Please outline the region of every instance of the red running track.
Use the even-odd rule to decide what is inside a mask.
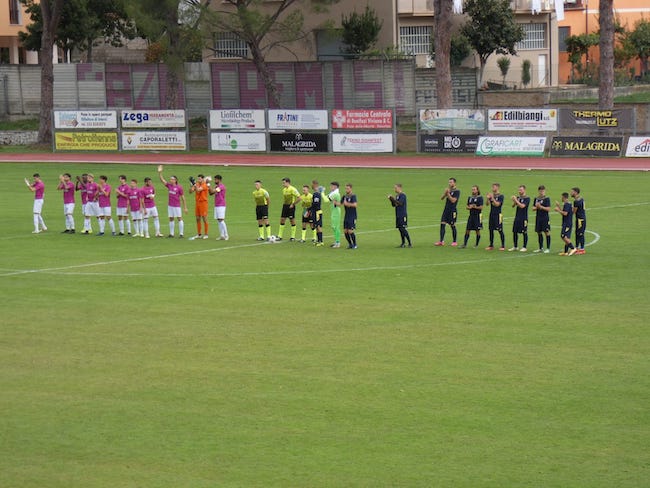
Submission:
[[[92,153],[34,153],[0,154],[0,163],[34,162],[57,163],[109,163],[166,164],[254,166],[319,167],[352,167],[392,168],[489,169],[581,170],[636,171],[650,171],[650,158],[551,158],[517,157],[499,158],[493,157],[456,156],[449,157],[420,155],[349,155],[245,154],[231,154],[211,153],[207,154],[181,153],[104,154]]]

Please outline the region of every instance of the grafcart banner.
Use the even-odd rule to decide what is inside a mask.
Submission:
[[[420,134],[420,152],[437,153],[475,153],[477,149],[479,136],[477,135],[424,135]]]
[[[223,109],[221,110],[211,110],[209,113],[210,127],[212,130],[219,129],[266,129],[265,114],[264,110],[230,109]]]
[[[266,151],[266,140],[265,133],[261,132],[211,132],[211,150],[216,151],[248,151],[255,152]]]
[[[481,131],[485,130],[485,116],[483,111],[479,110],[457,109],[446,109],[441,110],[433,109],[424,109],[419,111],[419,122],[421,130],[472,130]]]
[[[123,110],[121,113],[121,123],[123,128],[180,128],[186,126],[186,118],[184,110]]]
[[[623,137],[571,137],[555,136],[552,140],[550,154],[552,156],[576,156],[609,157],[620,157],[623,145]]]
[[[187,140],[186,133],[182,131],[167,132],[165,131],[139,131],[135,132],[122,132],[122,150],[187,150]]]
[[[480,137],[476,151],[476,155],[489,156],[543,156],[547,137]]]
[[[612,128],[629,129],[633,127],[633,110],[629,108],[610,110],[601,110],[597,109],[589,110],[576,110],[564,108],[560,110],[560,128],[565,129],[583,129],[587,130]]]
[[[393,135],[390,133],[334,133],[332,136],[332,152],[374,153],[380,153],[393,152]]]
[[[86,129],[117,129],[117,115],[116,111],[54,111],[54,125],[55,129],[71,129],[75,130]]]
[[[650,136],[646,136],[644,137],[630,137],[628,141],[625,157],[650,157]]]
[[[393,129],[393,114],[392,110],[368,109],[358,109],[354,110],[332,110],[332,128],[335,129]]]
[[[493,131],[557,131],[557,109],[488,109],[488,130]]]
[[[118,138],[116,132],[55,132],[55,150],[60,151],[72,151],[76,150],[89,151],[114,151],[118,150]]]

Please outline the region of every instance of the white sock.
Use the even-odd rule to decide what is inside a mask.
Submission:
[[[123,220],[119,220],[118,222],[119,228],[119,232],[123,234],[124,232],[124,222]]]
[[[148,218],[145,218],[142,222],[142,228],[145,235],[149,235],[149,227]]]
[[[184,235],[184,221],[181,220],[179,223],[179,231],[180,235]]]
[[[172,235],[172,237],[175,233],[175,221],[171,220],[169,223],[170,235]]]
[[[160,222],[158,217],[155,217],[154,220],[154,224],[155,234],[158,235],[160,234]]]
[[[39,231],[39,216],[38,214],[34,214],[33,219],[34,227],[35,231]]]
[[[104,233],[105,229],[105,220],[103,219],[99,219],[99,231],[100,233]]]
[[[43,219],[41,214],[38,214],[39,222],[42,228],[45,229],[46,227],[46,226]]]
[[[228,233],[227,228],[225,221],[221,221],[219,224],[221,228],[221,232],[222,236],[227,238],[228,237]]]
[[[126,221],[127,231],[130,234],[132,230],[131,225],[131,221],[127,219]]]
[[[108,220],[110,228],[112,233],[115,233],[115,224],[112,218]]]

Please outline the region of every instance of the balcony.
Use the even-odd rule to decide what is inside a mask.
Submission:
[[[517,13],[528,13],[532,12],[532,8],[533,0],[511,0],[511,6],[512,10]],[[554,7],[554,1],[550,0],[541,0],[541,12],[550,12]]]
[[[397,5],[398,15],[407,15],[420,16],[424,15],[433,16],[433,0],[398,0]]]

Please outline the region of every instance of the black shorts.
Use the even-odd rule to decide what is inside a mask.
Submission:
[[[562,227],[561,234],[561,238],[565,238],[569,239],[571,238],[572,228],[573,227],[569,226],[567,227]]]
[[[315,214],[312,215],[312,219],[311,221],[313,228],[321,227],[321,229],[323,225],[323,221],[322,217],[323,213],[322,210],[318,210]]]
[[[576,219],[576,226],[575,233],[576,231],[576,236],[583,236],[585,232],[586,226],[586,220],[582,219]]]
[[[441,223],[446,223],[451,225],[455,225],[457,218],[457,212],[454,210],[449,210],[445,209],[443,212],[441,219]]]
[[[357,229],[356,228],[356,219],[344,219],[343,226],[344,229],[353,230]]]
[[[259,205],[261,206],[256,206],[256,216],[257,220],[267,219],[268,217],[268,205]]]
[[[281,218],[285,218],[294,219],[295,217],[295,206],[289,205],[291,204],[283,204],[281,215]]]
[[[550,221],[546,219],[545,219],[541,221],[536,220],[535,228],[535,232],[540,233],[545,232],[549,232],[550,230]]]
[[[501,213],[497,214],[499,215],[490,215],[489,224],[489,229],[491,230],[502,231],[503,227],[503,217]]]
[[[312,218],[311,213],[309,210],[310,209],[305,209],[302,214],[302,223],[310,223],[312,222]]]
[[[471,213],[468,219],[466,230],[471,231],[477,231],[482,229],[483,228],[482,224],[482,220],[480,215],[473,215]]]
[[[407,223],[407,218],[406,216],[404,217],[396,217],[396,225],[395,223],[396,228],[407,228],[408,224]]]
[[[527,229],[528,221],[526,220],[521,221],[515,220],[513,224],[513,233],[526,233]]]

